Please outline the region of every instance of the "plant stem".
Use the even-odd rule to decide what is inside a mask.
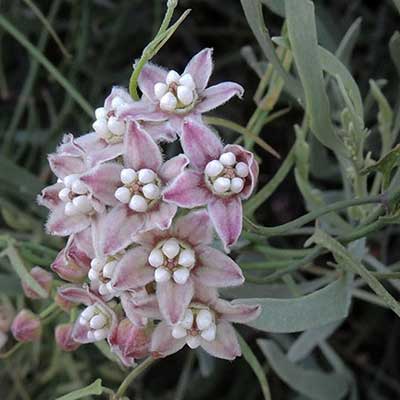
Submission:
[[[125,393],[130,384],[134,381],[133,380],[143,372],[155,362],[154,358],[150,356],[146,359],[129,373],[123,381],[119,387],[116,393],[116,398],[118,399],[122,397]]]
[[[250,221],[248,218],[244,217],[244,220],[246,228],[251,231],[262,235],[268,237],[281,235],[287,231],[298,228],[326,214],[342,210],[347,208],[364,204],[379,203],[383,202],[381,196],[372,196],[359,199],[355,199],[340,201],[319,209],[313,211],[285,224],[273,227],[266,227],[257,225]]]

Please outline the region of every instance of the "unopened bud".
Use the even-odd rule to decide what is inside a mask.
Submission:
[[[30,342],[39,340],[41,333],[41,323],[39,317],[28,310],[22,309],[17,315],[13,321],[11,327],[11,331],[15,339],[20,342]]]
[[[72,336],[73,325],[71,324],[61,324],[63,325],[58,325],[55,329],[55,339],[58,346],[63,350],[67,352],[75,351],[80,345],[80,343],[75,342]]]
[[[33,290],[26,282],[22,282],[22,287],[26,297],[33,299],[46,298],[49,296],[51,289],[53,279],[52,274],[40,267],[36,266],[30,272],[30,274],[33,278],[46,292],[46,296],[42,296]]]

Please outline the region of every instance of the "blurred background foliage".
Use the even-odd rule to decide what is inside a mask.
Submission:
[[[91,127],[90,107],[99,107],[113,85],[127,86],[133,62],[155,33],[163,16],[165,3],[160,0],[60,0],[42,1],[0,0],[0,15],[12,24],[58,71],[56,75],[39,63],[35,52],[30,53],[0,26],[0,183],[1,233],[16,237],[28,264],[48,265],[62,241],[44,236],[42,226],[47,212],[36,206],[35,195],[52,179],[45,155],[55,149],[65,131],[77,135],[87,132]],[[251,46],[257,59],[263,59],[238,0],[180,0],[177,12],[190,8],[192,12],[154,61],[179,71],[193,54],[205,47],[214,47],[215,71],[211,81],[233,80],[240,83],[247,89],[243,101],[234,100],[214,114],[245,126],[255,107],[253,96],[260,79],[249,64],[249,52],[242,52],[243,46]],[[366,107],[365,124],[371,131],[366,147],[379,159],[377,107],[371,98],[369,80],[375,78],[397,115],[400,102],[398,72],[390,58],[388,43],[394,31],[399,28],[400,17],[391,1],[357,0],[315,0],[320,45],[334,52],[350,26],[357,18],[361,18],[361,29],[352,54],[346,61],[360,88]],[[360,391],[360,399],[400,399],[399,320],[376,300],[363,292],[354,302],[350,316],[329,342],[352,371]],[[112,365],[94,346],[86,346],[71,354],[62,354],[53,344],[52,332],[48,329],[41,344],[29,345],[27,351],[17,352],[12,358],[0,361],[0,398],[5,399],[53,399],[62,394],[89,384],[99,376],[108,387],[117,387],[127,372]],[[134,399],[261,399],[262,395],[257,380],[243,359],[230,363],[215,360],[201,353],[195,357],[189,351],[183,351],[167,360],[157,363],[143,379],[135,381],[130,392]],[[266,225],[281,224],[297,217],[305,211],[302,197],[291,172],[279,188],[257,212],[257,222]],[[301,122],[302,110],[283,92],[276,108],[289,111],[265,125],[259,135],[285,157],[295,141],[293,125]],[[339,187],[338,170],[321,160],[317,147],[311,154],[311,176],[316,187],[333,195]],[[373,239],[369,248],[386,265],[400,260],[399,239],[396,227],[389,227]],[[3,273],[11,268],[6,259],[1,258],[0,293],[11,297],[17,309],[24,303],[18,281]],[[296,394],[267,366],[269,383],[273,399],[307,399]],[[260,150],[261,169],[260,188],[269,181],[283,162]],[[265,8],[264,16],[272,37],[280,34],[283,20]],[[297,246],[298,238],[275,238],[272,244],[284,247]],[[266,334],[243,329],[247,340],[254,349],[255,339]],[[37,14],[36,7],[45,15],[60,43],[52,36]],[[220,129],[227,142],[238,138],[231,131]],[[46,251],[28,247],[31,241],[46,244]],[[322,355],[318,353],[305,364],[312,366],[320,362]],[[280,335],[279,342],[286,348],[291,340],[288,335]],[[43,308],[39,302],[32,306],[38,310]],[[331,353],[328,344],[324,356]],[[264,356],[257,350],[260,360]]]

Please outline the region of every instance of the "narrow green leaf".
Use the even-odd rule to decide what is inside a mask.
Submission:
[[[75,400],[83,398],[87,398],[87,396],[96,395],[100,395],[103,393],[102,380],[98,379],[87,387],[77,390],[63,396],[57,398],[56,400]]]
[[[394,4],[396,7],[399,13],[400,13],[400,0],[393,0]]]
[[[286,89],[295,99],[304,104],[304,95],[301,86],[297,80],[287,72],[284,69],[276,53],[267,28],[265,26],[262,11],[262,6],[260,0],[240,0],[247,20],[265,56],[272,64],[277,72],[285,82]]]
[[[358,39],[361,30],[361,26],[362,18],[358,17],[351,25],[342,39],[335,53],[336,57],[340,60],[346,65],[350,63],[351,54]]]
[[[253,327],[268,332],[285,333],[298,332],[310,329],[314,329],[342,319],[346,318],[349,312],[351,296],[350,284],[352,280],[352,274],[344,274],[341,278],[321,289],[310,294],[299,297],[286,299],[266,298],[259,298],[245,299],[244,302],[252,304],[260,304],[262,308],[262,312],[259,318],[249,324]]]
[[[265,400],[271,400],[271,395],[270,390],[266,376],[266,373],[253,352],[244,339],[237,333],[239,341],[243,356],[255,374],[260,384]]]
[[[317,228],[314,234],[306,243],[315,243],[325,248],[331,252],[339,263],[350,270],[360,275],[370,287],[387,305],[394,312],[400,317],[400,304],[385,288],[373,274],[360,262],[354,259],[350,252],[336,240],[321,230]]]
[[[392,36],[389,43],[389,48],[391,57],[396,67],[398,75],[400,76],[400,32],[396,31]]]
[[[313,400],[339,400],[344,398],[349,389],[348,381],[344,376],[336,373],[327,373],[317,370],[306,369],[292,363],[286,357],[277,344],[270,340],[258,340],[258,344],[270,363],[270,365],[279,377],[289,386],[295,391],[304,395]]]
[[[311,129],[315,135],[324,145],[340,155],[346,155],[346,150],[335,131],[331,120],[329,100],[325,91],[324,82],[318,47],[313,3],[308,0],[285,0],[285,8],[287,20],[288,34],[290,41],[296,66],[304,89],[306,102],[306,110],[310,120],[310,125]]]
[[[20,31],[13,25],[2,15],[0,15],[0,25],[22,45],[31,55],[33,57],[38,61],[71,96],[77,103],[87,114],[91,119],[94,114],[93,108],[59,71],[51,62],[38,51],[36,47],[32,45]]]
[[[48,293],[40,285],[30,274],[27,270],[25,266],[23,261],[18,252],[12,243],[9,243],[8,247],[6,248],[5,253],[8,257],[13,268],[21,280],[21,281],[25,283],[41,297],[46,298],[48,297]]]

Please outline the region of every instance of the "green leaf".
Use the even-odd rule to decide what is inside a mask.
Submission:
[[[314,134],[324,145],[340,155],[346,155],[346,149],[334,130],[330,114],[330,107],[328,98],[326,93],[318,47],[313,2],[306,0],[285,0],[285,7],[287,19],[288,34],[290,41],[296,66],[304,89],[306,102],[306,110],[310,120],[310,127]],[[303,28],[307,25],[307,29]]]
[[[299,297],[287,299],[263,298],[255,298],[242,300],[251,304],[260,304],[262,308],[262,312],[259,318],[248,325],[258,329],[269,332],[284,333],[298,332],[310,329],[314,329],[342,319],[346,318],[349,312],[351,296],[350,284],[352,280],[352,274],[344,274],[341,278],[321,289],[310,294]]]
[[[307,357],[318,345],[322,341],[329,337],[338,327],[342,322],[342,321],[338,322],[334,322],[330,324],[323,326],[319,328],[311,329],[304,332],[295,340],[289,349],[287,356],[289,360],[293,362],[297,362]]]
[[[335,53],[336,57],[340,60],[346,65],[350,63],[351,54],[358,39],[361,29],[361,24],[362,20],[360,16],[351,25],[342,39]]]
[[[262,11],[262,6],[260,0],[240,0],[247,20],[265,56],[271,63],[276,71],[285,82],[286,89],[294,98],[303,103],[304,95],[301,86],[297,80],[287,72],[284,69],[276,53],[267,28],[265,26]]]
[[[361,262],[355,259],[347,249],[336,240],[321,230],[316,228],[315,234],[307,241],[307,244],[311,243],[315,243],[327,249],[332,253],[339,264],[351,271],[359,274],[370,287],[385,303],[395,313],[400,317],[400,304],[385,288],[379,281]]]
[[[57,398],[56,400],[75,400],[79,399],[84,398],[91,395],[100,395],[103,393],[102,380],[98,379],[87,387],[77,390],[63,396]]]
[[[400,164],[400,144],[395,147],[380,160],[374,164],[368,167],[361,171],[362,174],[367,174],[371,172],[380,172],[383,176],[383,185],[384,189],[388,188],[391,178],[393,169]]]
[[[282,380],[295,391],[304,395],[313,400],[338,400],[343,399],[349,389],[348,381],[344,376],[336,373],[327,373],[316,370],[306,369],[300,366],[296,365],[289,361],[285,355],[277,345],[277,344],[270,340],[258,340],[258,344],[265,355],[271,367]]]
[[[396,31],[392,36],[389,43],[389,48],[391,57],[396,67],[398,75],[400,76],[400,35],[399,31]]]
[[[266,373],[253,352],[244,339],[237,333],[239,341],[243,356],[255,374],[260,384],[265,400],[271,400],[271,395],[267,379],[266,378]]]

